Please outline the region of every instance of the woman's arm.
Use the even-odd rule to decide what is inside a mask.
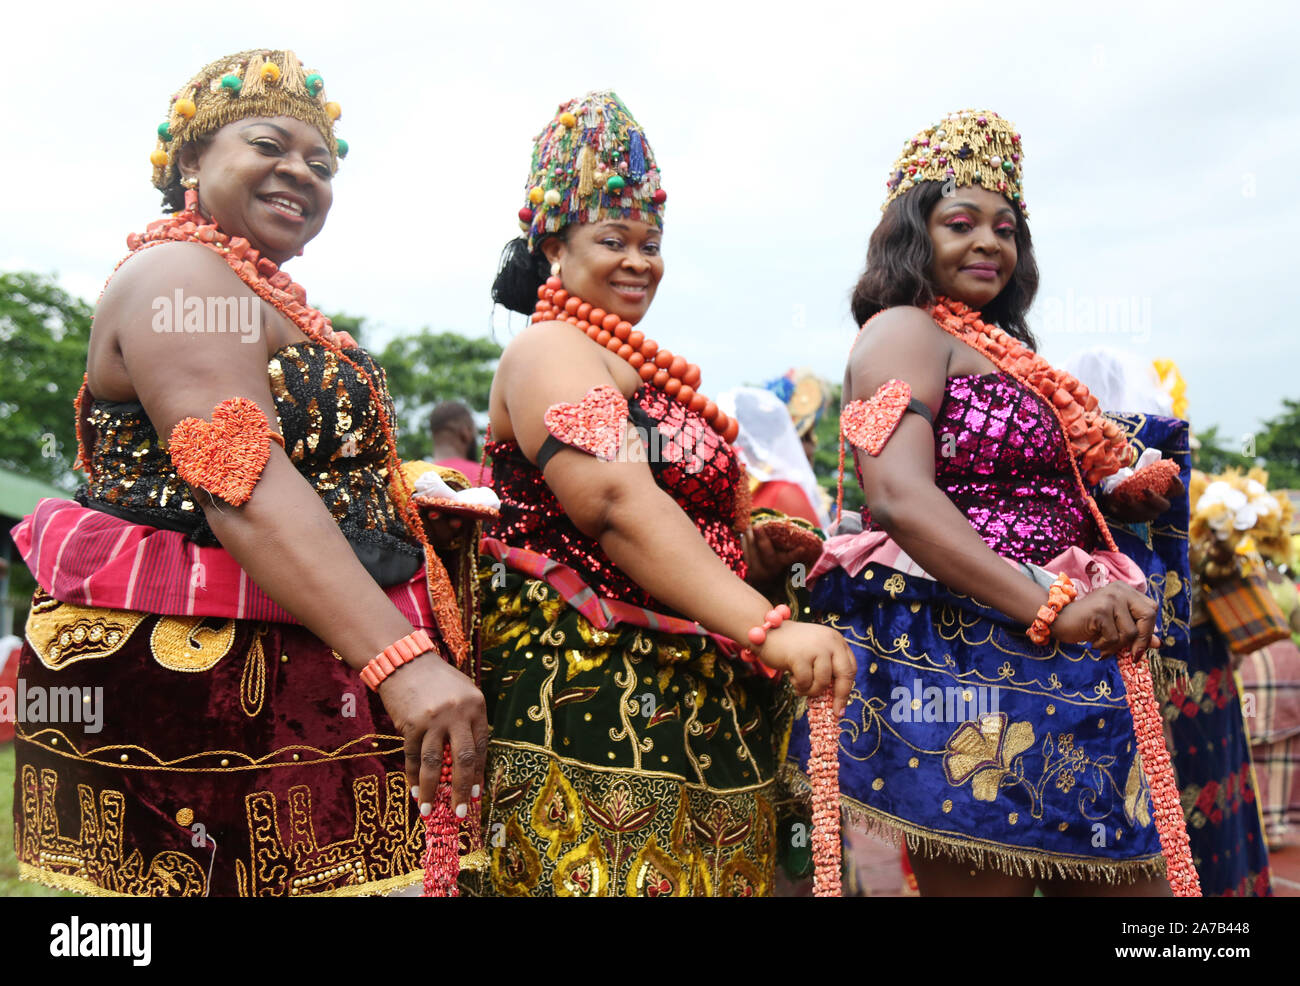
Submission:
[[[1047,592],[992,551],[959,510],[935,484],[934,464],[935,446],[931,425],[919,414],[907,413],[878,457],[855,449],[872,518],[927,572],[949,588],[996,609],[1028,627],[1047,598]],[[944,399],[951,343],[920,308],[896,308],[883,313],[859,339],[850,358],[849,388],[844,401],[869,398],[881,384],[894,377],[909,383],[915,397],[937,414]],[[1131,631],[1139,618],[1154,620],[1154,606],[1130,589],[1131,598],[1117,591],[1092,594],[1066,608],[1052,628],[1060,640],[1080,632],[1107,652],[1143,639]],[[1118,594],[1138,609],[1132,615],[1113,598]],[[1149,638],[1153,623],[1145,626]]]
[[[713,631],[744,642],[750,628],[762,624],[771,603],[732,572],[702,538],[697,528],[671,497],[656,484],[636,434],[629,427],[616,461],[605,461],[573,449],[562,450],[547,463],[543,476],[577,529],[596,540],[617,567],[658,600]],[[548,434],[543,419],[547,408],[559,402],[577,402],[592,388],[605,383],[628,393],[635,384],[624,377],[621,387],[601,349],[565,323],[538,323],[512,342],[501,362],[494,386],[500,390],[512,432],[525,455],[534,460]],[[845,701],[852,681],[852,658],[838,633],[810,625],[788,624],[771,635],[760,656],[772,666],[786,668],[800,654],[808,660],[790,668],[798,686],[817,694],[835,680],[837,699]]]
[[[195,491],[212,530],[227,551],[265,592],[358,671],[383,649],[413,629],[362,566],[319,497],[279,445],[272,443],[270,457],[247,502],[238,508]],[[163,441],[186,416],[209,420],[217,403],[236,396],[255,401],[278,431],[267,371],[268,342],[231,332],[159,333],[151,329],[152,300],[180,288],[186,297],[208,298],[250,295],[254,304],[262,304],[214,252],[195,244],[155,247],[123,267],[101,300],[95,322],[114,331],[128,381]],[[408,773],[419,776],[425,800],[431,803],[441,759],[439,736],[448,737],[471,769],[460,768],[458,793],[465,801],[471,784],[482,780],[482,761],[473,751],[486,742],[487,728],[481,697],[470,681],[443,661],[421,658],[384,681],[379,694],[408,740]],[[419,758],[420,747],[410,748],[414,730],[437,733],[425,747],[436,747],[432,776],[410,760]]]

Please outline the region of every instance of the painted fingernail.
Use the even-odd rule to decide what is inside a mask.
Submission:
[[[476,784],[472,786],[471,793],[471,797],[474,799],[478,799],[481,795],[481,790],[480,785]]]
[[[420,812],[422,816],[427,817],[432,813],[432,805],[429,803],[422,803],[420,806]]]
[[[412,786],[410,790],[411,797],[416,800],[418,800],[419,790],[417,786]]]
[[[463,803],[456,806],[455,813],[457,818],[462,819],[466,818],[468,813],[468,806]]]

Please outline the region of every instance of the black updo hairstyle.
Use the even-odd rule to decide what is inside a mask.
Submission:
[[[521,236],[508,242],[501,253],[499,268],[492,286],[491,295],[494,302],[510,310],[526,315],[533,315],[538,299],[538,289],[550,275],[551,264],[541,249],[541,244],[546,238],[541,239],[533,250],[528,250],[527,236]],[[565,225],[555,236],[564,239],[568,229]]]
[[[930,274],[933,261],[933,251],[928,228],[929,214],[943,196],[944,183],[925,180],[892,200],[869,239],[865,270],[854,288],[851,303],[852,315],[859,326],[883,309],[905,305],[930,308],[937,297]],[[1027,324],[1026,316],[1038,289],[1039,273],[1033,251],[1030,231],[1024,215],[1017,210],[1015,234],[1017,263],[1010,279],[1000,294],[982,309],[982,319],[996,324],[1031,348],[1036,350],[1036,341]]]

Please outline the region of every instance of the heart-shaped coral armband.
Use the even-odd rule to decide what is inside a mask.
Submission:
[[[590,389],[579,403],[560,402],[549,406],[544,415],[544,422],[548,433],[560,443],[589,453],[603,459],[614,459],[618,454],[624,435],[629,411],[626,398],[613,386],[602,384]]]
[[[898,379],[891,379],[880,386],[871,399],[851,401],[844,409],[841,416],[841,433],[855,446],[875,457],[880,454],[906,412],[910,409],[932,422],[932,414],[927,406],[912,398],[910,385]]]
[[[220,402],[213,410],[211,421],[193,417],[185,418],[175,425],[169,439],[169,452],[178,474],[191,487],[204,490],[235,507],[247,502],[269,459],[271,440],[283,445],[283,437],[270,429],[268,419],[259,404],[247,398],[235,397]]]

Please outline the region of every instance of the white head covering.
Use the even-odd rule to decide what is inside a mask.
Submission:
[[[782,481],[794,483],[803,489],[816,513],[820,527],[827,528],[829,521],[821,507],[821,493],[785,403],[771,391],[752,387],[737,387],[719,394],[716,401],[720,409],[738,421],[740,426],[736,444],[743,457],[750,475],[761,482]]]
[[[1075,352],[1064,362],[1063,369],[1082,382],[1097,399],[1103,411],[1119,413],[1146,413],[1169,417],[1173,415],[1173,400],[1161,384],[1155,370],[1150,361],[1133,352],[1105,347],[1096,348]]]

